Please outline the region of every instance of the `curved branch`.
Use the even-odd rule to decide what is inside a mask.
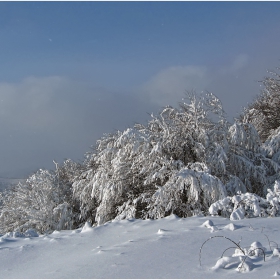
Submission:
[[[244,255],[245,257],[245,253],[244,250],[240,247],[238,243],[235,242],[229,238],[224,236],[214,236],[209,238],[202,244],[202,245],[200,249],[199,257],[200,267],[201,265],[201,257],[202,249],[205,243],[214,238],[224,238],[235,244],[241,251]]]

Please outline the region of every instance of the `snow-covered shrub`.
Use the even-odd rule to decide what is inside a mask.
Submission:
[[[240,193],[231,197],[227,197],[212,204],[209,209],[209,213],[212,215],[217,215],[219,214],[226,217],[230,217],[231,220],[237,220],[242,219],[245,217],[249,218],[254,217],[264,217],[268,216],[272,217],[276,216],[280,216],[280,181],[275,181],[273,192],[270,188],[265,199],[255,194],[249,193],[244,194]]]
[[[266,197],[267,201],[269,202],[270,206],[268,211],[269,211],[270,216],[280,216],[280,181],[278,180],[277,180],[274,185],[274,187],[273,191],[270,189],[268,189],[268,193]]]
[[[265,215],[265,210],[259,205],[267,205],[267,203],[264,199],[260,197],[255,194],[249,193],[244,194],[240,193],[239,194],[232,196],[216,202],[211,205],[208,212],[212,215],[216,215],[220,214],[226,217],[230,217],[231,220],[237,220],[242,219],[245,217],[257,217]]]
[[[10,191],[5,194],[1,208],[0,219],[0,232],[5,233],[5,232],[18,231],[22,232],[30,228],[33,228],[39,232],[43,233],[55,230],[68,229],[72,228],[76,218],[72,199],[71,184],[61,174],[57,165],[56,171],[43,170],[41,169],[29,177],[24,184],[19,184]]]
[[[214,201],[218,198],[224,198],[226,195],[226,191],[223,185],[218,178],[215,177],[204,171],[197,171],[192,169],[184,168],[171,177],[168,182],[158,189],[152,197],[149,206],[148,216],[152,218],[160,218],[172,213],[182,217],[193,216],[198,211],[205,213],[212,201]]]

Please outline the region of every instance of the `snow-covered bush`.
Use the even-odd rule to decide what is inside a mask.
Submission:
[[[244,217],[248,218],[255,217],[265,217],[269,216],[272,217],[276,216],[280,216],[280,181],[275,181],[274,190],[268,189],[267,195],[265,199],[255,194],[249,193],[244,194],[240,193],[231,197],[227,197],[216,202],[211,205],[208,212],[212,215],[217,215],[219,214],[226,217],[230,217],[231,220],[236,220],[243,219]]]
[[[224,198],[226,195],[226,191],[223,185],[218,178],[215,177],[204,171],[203,171],[184,168],[171,177],[168,182],[158,189],[151,198],[149,206],[148,216],[152,218],[160,218],[172,213],[182,217],[192,216],[195,214],[206,212],[209,205],[218,198]]]
[[[33,228],[39,232],[43,233],[55,230],[70,229],[75,225],[76,217],[75,209],[72,198],[71,185],[66,176],[61,173],[57,165],[56,171],[43,170],[41,169],[29,177],[24,184],[19,184],[10,191],[5,194],[3,198],[3,203],[0,209],[0,232],[5,233],[5,232],[18,231],[22,232],[30,228]],[[69,161],[64,163],[64,168],[71,163]]]
[[[270,217],[271,216],[280,216],[280,182],[279,180],[275,182],[274,188],[273,190],[269,189],[268,188],[268,193],[266,197],[266,198],[270,205],[269,210]]]

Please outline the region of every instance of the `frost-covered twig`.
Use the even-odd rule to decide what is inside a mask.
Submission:
[[[220,258],[223,258],[225,252],[230,249],[235,249],[237,247],[228,247],[228,248],[224,250]]]
[[[276,248],[278,248],[278,244],[276,242],[272,241],[270,241],[267,235],[263,233],[266,237],[268,241],[270,249],[272,252],[272,247],[271,249],[270,243],[274,243],[276,246]]]
[[[201,257],[202,249],[205,243],[214,238],[224,238],[230,241],[235,244],[238,249],[240,249],[240,250],[244,255],[245,257],[245,252],[239,245],[239,244],[227,237],[223,236],[213,236],[209,238],[202,244],[202,245],[200,249],[199,258],[200,266],[202,266],[201,263]]]

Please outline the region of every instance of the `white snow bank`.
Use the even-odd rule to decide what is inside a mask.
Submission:
[[[0,244],[0,264],[1,278],[92,278],[181,278],[224,278],[272,278],[279,277],[274,273],[279,271],[280,260],[277,252],[268,251],[269,245],[265,234],[276,243],[280,244],[280,218],[264,218],[246,219],[235,221],[235,225],[239,230],[231,230],[230,220],[219,217],[211,217],[211,221],[206,217],[194,217],[183,219],[173,215],[159,220],[129,220],[113,221],[97,227],[92,227],[88,224],[78,230],[57,231],[49,235],[41,235],[37,237],[19,237],[14,234],[2,236]],[[261,256],[256,255],[244,257],[243,253],[236,254],[236,246],[225,238],[213,238],[204,244],[201,254],[201,268],[199,264],[199,254],[201,246],[207,239],[217,235],[227,237],[249,251],[250,247],[258,248],[259,244],[253,242],[260,242],[266,253],[266,260]],[[211,232],[200,225],[204,224],[210,227],[217,227],[219,231]]]

